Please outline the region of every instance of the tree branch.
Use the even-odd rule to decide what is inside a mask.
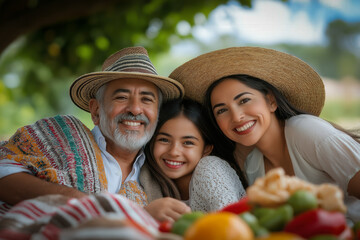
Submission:
[[[18,1],[8,0],[4,0],[0,7],[0,32],[1,36],[0,41],[0,53],[12,42],[22,35],[46,26],[83,17],[107,9],[121,0],[40,0],[36,1],[22,0]],[[33,6],[30,2],[34,2]]]

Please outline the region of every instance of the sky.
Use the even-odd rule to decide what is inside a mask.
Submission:
[[[279,0],[253,0],[253,4],[252,8],[243,7],[239,3],[230,1],[228,4],[220,6],[213,10],[207,18],[201,14],[195,15],[195,26],[191,28],[187,22],[180,22],[177,28],[178,32],[184,34],[192,33],[197,40],[207,44],[212,44],[218,40],[220,36],[227,35],[233,36],[244,44],[252,44],[267,45],[283,43],[291,44],[314,45],[326,45],[327,41],[325,33],[327,24],[332,21],[338,19],[348,22],[360,22],[360,0],[289,0],[285,3]],[[175,45],[172,49],[173,53],[179,52],[183,53],[195,51],[193,44],[189,41],[183,41],[179,44]],[[360,50],[360,35],[355,47]]]

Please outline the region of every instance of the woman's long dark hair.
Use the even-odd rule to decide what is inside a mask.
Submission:
[[[207,116],[205,109],[201,104],[192,100],[188,99],[184,99],[182,100],[175,100],[164,103],[160,110],[158,122],[157,127],[153,136],[149,143],[146,145],[145,149],[146,159],[147,157],[146,163],[155,180],[159,183],[164,197],[171,197],[181,199],[180,194],[176,186],[173,181],[164,174],[158,166],[154,158],[153,151],[155,140],[161,127],[169,120],[174,118],[182,114],[194,124],[198,129],[204,141],[205,145],[214,145],[215,140],[212,134],[212,132]]]

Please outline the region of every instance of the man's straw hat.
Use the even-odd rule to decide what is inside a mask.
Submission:
[[[70,88],[70,95],[73,102],[80,108],[86,111],[89,111],[89,100],[95,97],[97,90],[104,84],[113,80],[122,79],[140,79],[148,81],[156,85],[161,90],[164,101],[168,100],[183,97],[184,93],[183,86],[178,82],[170,78],[159,76],[150,60],[146,49],[142,47],[130,47],[121,50],[115,53],[106,59],[102,67],[102,71],[89,73],[81,76],[74,81]]]
[[[168,77],[179,81],[185,88],[186,96],[203,103],[206,91],[213,82],[225,76],[240,74],[246,74],[266,81],[276,87],[288,100],[292,104],[299,109],[317,116],[321,113],[325,99],[325,91],[323,82],[319,75],[307,64],[298,58],[288,54],[275,50],[257,47],[233,47],[214,51],[199,56],[185,63],[174,70]]]

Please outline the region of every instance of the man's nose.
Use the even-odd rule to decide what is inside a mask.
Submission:
[[[143,113],[141,104],[141,100],[140,99],[132,98],[129,102],[127,109],[127,111],[133,114],[134,116],[139,115]]]

